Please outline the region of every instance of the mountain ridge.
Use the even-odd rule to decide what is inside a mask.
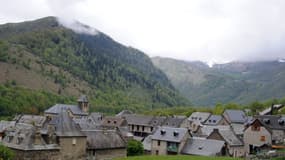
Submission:
[[[189,101],[182,97],[170,82],[165,74],[154,66],[148,56],[139,50],[125,46],[115,41],[107,35],[97,30],[98,34],[94,35],[78,33],[60,24],[55,17],[48,17],[37,20],[18,23],[11,23],[0,25],[0,65],[4,66],[1,71],[4,77],[0,78],[0,83],[4,84],[8,81],[12,81],[18,85],[29,88],[47,90],[56,94],[76,96],[82,94],[86,94],[91,97],[91,101],[97,109],[105,110],[115,112],[123,108],[142,109],[148,108],[177,106],[189,104]]]
[[[202,62],[196,62],[182,61],[169,58],[165,58],[153,57],[152,60],[157,67],[164,71],[173,84],[185,97],[189,98],[194,105],[210,105],[212,106],[218,103],[235,103],[246,104],[255,101],[265,100],[273,98],[283,98],[285,94],[285,83],[282,82],[282,78],[285,78],[285,65],[277,60],[273,60],[256,62],[246,62],[238,61],[221,64],[216,64],[211,67]],[[203,64],[198,67],[197,63]]]

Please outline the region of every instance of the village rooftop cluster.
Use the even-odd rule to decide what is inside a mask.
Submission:
[[[124,110],[115,116],[104,116],[100,112],[89,113],[89,105],[87,97],[83,95],[78,100],[78,105],[56,104],[45,111],[43,116],[39,115],[19,115],[15,117],[13,121],[0,121],[0,142],[14,151],[16,155],[15,160],[38,160],[43,158],[47,160],[78,160],[109,159],[127,156],[127,141],[134,139],[142,142],[144,148],[145,154],[160,155],[172,155],[181,154],[190,155],[213,156],[248,157],[260,154],[272,153],[276,156],[285,156],[283,152],[278,152],[279,149],[285,149],[285,115],[272,115],[273,111],[281,109],[284,105],[274,105],[254,116],[249,116],[242,110],[234,110],[226,109],[222,115],[215,115],[205,112],[194,112],[189,117],[183,116],[159,116],[141,115],[135,114],[128,110]]]

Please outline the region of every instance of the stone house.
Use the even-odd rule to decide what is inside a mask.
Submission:
[[[211,115],[211,113],[205,112],[194,112],[189,116],[188,120],[190,124],[189,129],[194,133],[198,130],[199,126],[201,126],[204,122],[208,121],[207,120]]]
[[[154,117],[154,116],[139,115],[133,114],[129,114],[131,115],[126,115],[124,116],[127,121],[128,125],[129,131],[133,133],[134,136],[143,137],[143,138],[147,136],[153,132],[155,128],[154,125],[155,122],[157,122],[156,124],[160,124],[157,121],[153,121]]]
[[[244,143],[245,153],[246,155],[253,154],[254,154],[259,151],[259,148],[264,146],[265,145],[271,146],[272,144],[272,138],[270,130],[267,129],[259,119],[255,119],[245,130],[244,135]]]
[[[190,134],[186,128],[180,128],[162,127],[158,127],[158,128],[154,133],[152,136],[151,153],[153,155],[169,155],[180,154],[185,144],[190,136]]]
[[[101,160],[126,157],[127,153],[126,148],[126,142],[119,132],[116,130],[106,130],[102,129],[104,130],[94,130],[82,131],[86,134],[87,138],[87,160]]]
[[[87,96],[83,95],[78,99],[78,105],[74,105],[60,104],[56,104],[48,109],[44,111],[44,115],[49,118],[59,115],[62,111],[63,110],[68,112],[71,117],[82,118],[80,117],[88,116],[89,109],[89,105],[88,101]]]
[[[54,143],[49,143],[51,144],[46,143],[42,136],[41,137],[40,131],[38,128],[30,124],[18,123],[15,126],[10,128],[6,131],[6,135],[2,142],[3,144],[13,150],[15,154],[15,160],[40,160],[44,159],[53,160],[63,160],[60,155],[60,147],[58,144]]]
[[[229,130],[222,130],[214,129],[212,133],[206,138],[208,139],[212,139],[224,141],[226,145],[226,154],[233,157],[243,157],[244,155],[244,146],[243,142],[239,139],[231,129]]]
[[[83,131],[82,133],[80,127],[74,122],[70,116],[67,111],[62,111],[58,116],[54,117],[53,118],[45,127],[42,132],[44,135],[45,139],[47,139],[50,143],[54,143],[54,142],[59,145],[60,149],[60,156],[62,160],[66,159],[73,160],[83,160],[85,159],[86,151],[86,135],[84,135]]]
[[[272,144],[284,144],[285,142],[285,116],[277,115],[265,115],[263,116],[257,116],[256,118],[260,120],[260,121],[263,125],[265,127],[272,133]]]

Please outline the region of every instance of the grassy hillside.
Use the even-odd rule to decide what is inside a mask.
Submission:
[[[177,155],[173,156],[143,156],[131,157],[116,159],[114,160],[209,160],[207,159],[216,160],[239,160],[238,158],[222,157],[208,157],[198,156],[182,155]]]
[[[8,82],[12,82],[17,86],[39,91],[43,90],[58,95],[77,97],[81,94],[87,94],[93,103],[97,108],[110,112],[114,112],[113,109],[132,108],[130,109],[144,108],[167,107],[190,104],[189,102],[178,93],[172,85],[167,76],[153,65],[149,57],[140,51],[133,48],[124,46],[113,40],[108,36],[98,31],[96,35],[83,34],[77,33],[60,25],[54,17],[49,17],[33,21],[20,23],[0,25],[0,84],[4,84]],[[78,23],[82,27],[89,30],[89,27]]]
[[[285,77],[285,63],[280,63],[276,61],[260,62],[236,62],[225,64],[215,65],[211,68],[201,62],[189,62],[157,57],[152,59],[153,63],[163,71],[164,71],[175,87],[195,105],[203,105],[205,106],[214,105],[218,103],[235,103],[246,104],[255,101],[262,101],[274,98],[283,98],[285,95],[285,83],[283,80]]]

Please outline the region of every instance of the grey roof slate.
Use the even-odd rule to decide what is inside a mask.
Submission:
[[[200,129],[201,131],[200,136],[208,136],[212,133],[214,129],[223,130],[229,130],[232,128],[228,125],[219,125],[213,126],[207,125],[203,125],[203,127],[202,125]]]
[[[285,115],[281,116],[282,115],[264,115],[263,116],[259,116],[255,117],[258,118],[263,125],[267,128],[271,130],[285,130]],[[282,121],[283,119],[283,123],[279,123]]]
[[[13,125],[14,127],[16,123],[14,122],[16,121],[0,121],[0,133],[3,132],[8,129],[13,127]]]
[[[145,139],[144,139],[142,143],[144,148],[144,150],[149,151],[151,151],[152,137],[152,135],[147,136]]]
[[[207,125],[218,125],[218,123],[222,120],[222,116],[220,115],[211,115],[206,121],[204,124]]]
[[[153,117],[151,121],[148,123],[152,126],[161,126],[167,118],[164,116],[157,116]]]
[[[245,126],[246,125],[237,123],[234,123],[230,124],[230,125],[236,135],[243,135],[244,133]]]
[[[126,143],[121,135],[115,130],[94,130],[90,131],[84,131],[84,132],[87,136],[87,149],[107,149],[120,148],[124,148],[126,147]]]
[[[152,120],[154,117],[155,116],[140,115],[134,114],[130,114],[132,115],[126,115],[124,116],[128,123],[128,124],[141,125],[150,126],[150,124]]]
[[[180,127],[180,126],[183,122],[183,121],[187,119],[187,117],[183,116],[176,116],[172,117],[167,117],[167,118],[162,125],[163,126],[176,127],[176,128]]]
[[[36,129],[33,125],[22,123],[17,123],[14,127],[9,129],[10,130],[6,132],[6,135],[2,142],[3,142],[4,145],[14,149],[25,150],[25,151],[30,150],[58,150],[60,149],[58,145],[56,144],[46,144],[44,140],[43,140],[41,136],[37,138],[39,138],[40,143],[36,144],[35,145]]]
[[[57,117],[54,117],[55,121],[56,131],[57,136],[64,137],[79,137],[86,136],[79,130],[81,130],[79,126],[77,125],[76,124],[68,114],[66,111],[62,111]]]
[[[180,128],[164,127],[158,127],[158,128],[154,133],[152,137],[152,139],[157,140],[167,141],[172,142],[181,142],[183,138],[187,133],[188,135],[188,130],[185,128]],[[174,132],[176,132],[179,134],[176,136],[174,136]],[[161,131],[166,133],[162,134],[161,134]]]
[[[242,146],[243,144],[243,143],[235,134],[232,130],[219,130],[219,132],[226,142],[227,143],[231,146]]]
[[[284,105],[282,104],[273,104],[275,105],[271,106],[260,112],[259,111],[259,115],[269,115],[271,112],[273,106],[273,109],[278,110],[284,107]]]
[[[224,117],[231,123],[245,123],[247,121],[247,117],[244,111],[240,110],[233,110],[227,109],[229,110],[225,110],[223,114],[224,115],[228,115]]]
[[[46,121],[46,117],[45,116],[33,115],[23,115],[19,116],[19,117],[17,121],[17,123],[24,123],[31,124],[37,126],[43,126]]]
[[[79,106],[78,105],[74,105],[60,104],[55,104],[55,105],[46,110],[45,109],[45,113],[54,114],[58,114],[63,110],[69,110],[75,115],[86,116],[89,114],[84,112],[83,112]]]
[[[209,139],[193,138],[189,138],[184,146],[184,147],[182,150],[182,154],[198,155],[205,156],[215,156],[220,153],[225,143],[224,141],[215,140]]]
[[[190,121],[203,123],[204,122],[210,117],[211,113],[205,112],[194,112],[189,116],[188,120]]]

